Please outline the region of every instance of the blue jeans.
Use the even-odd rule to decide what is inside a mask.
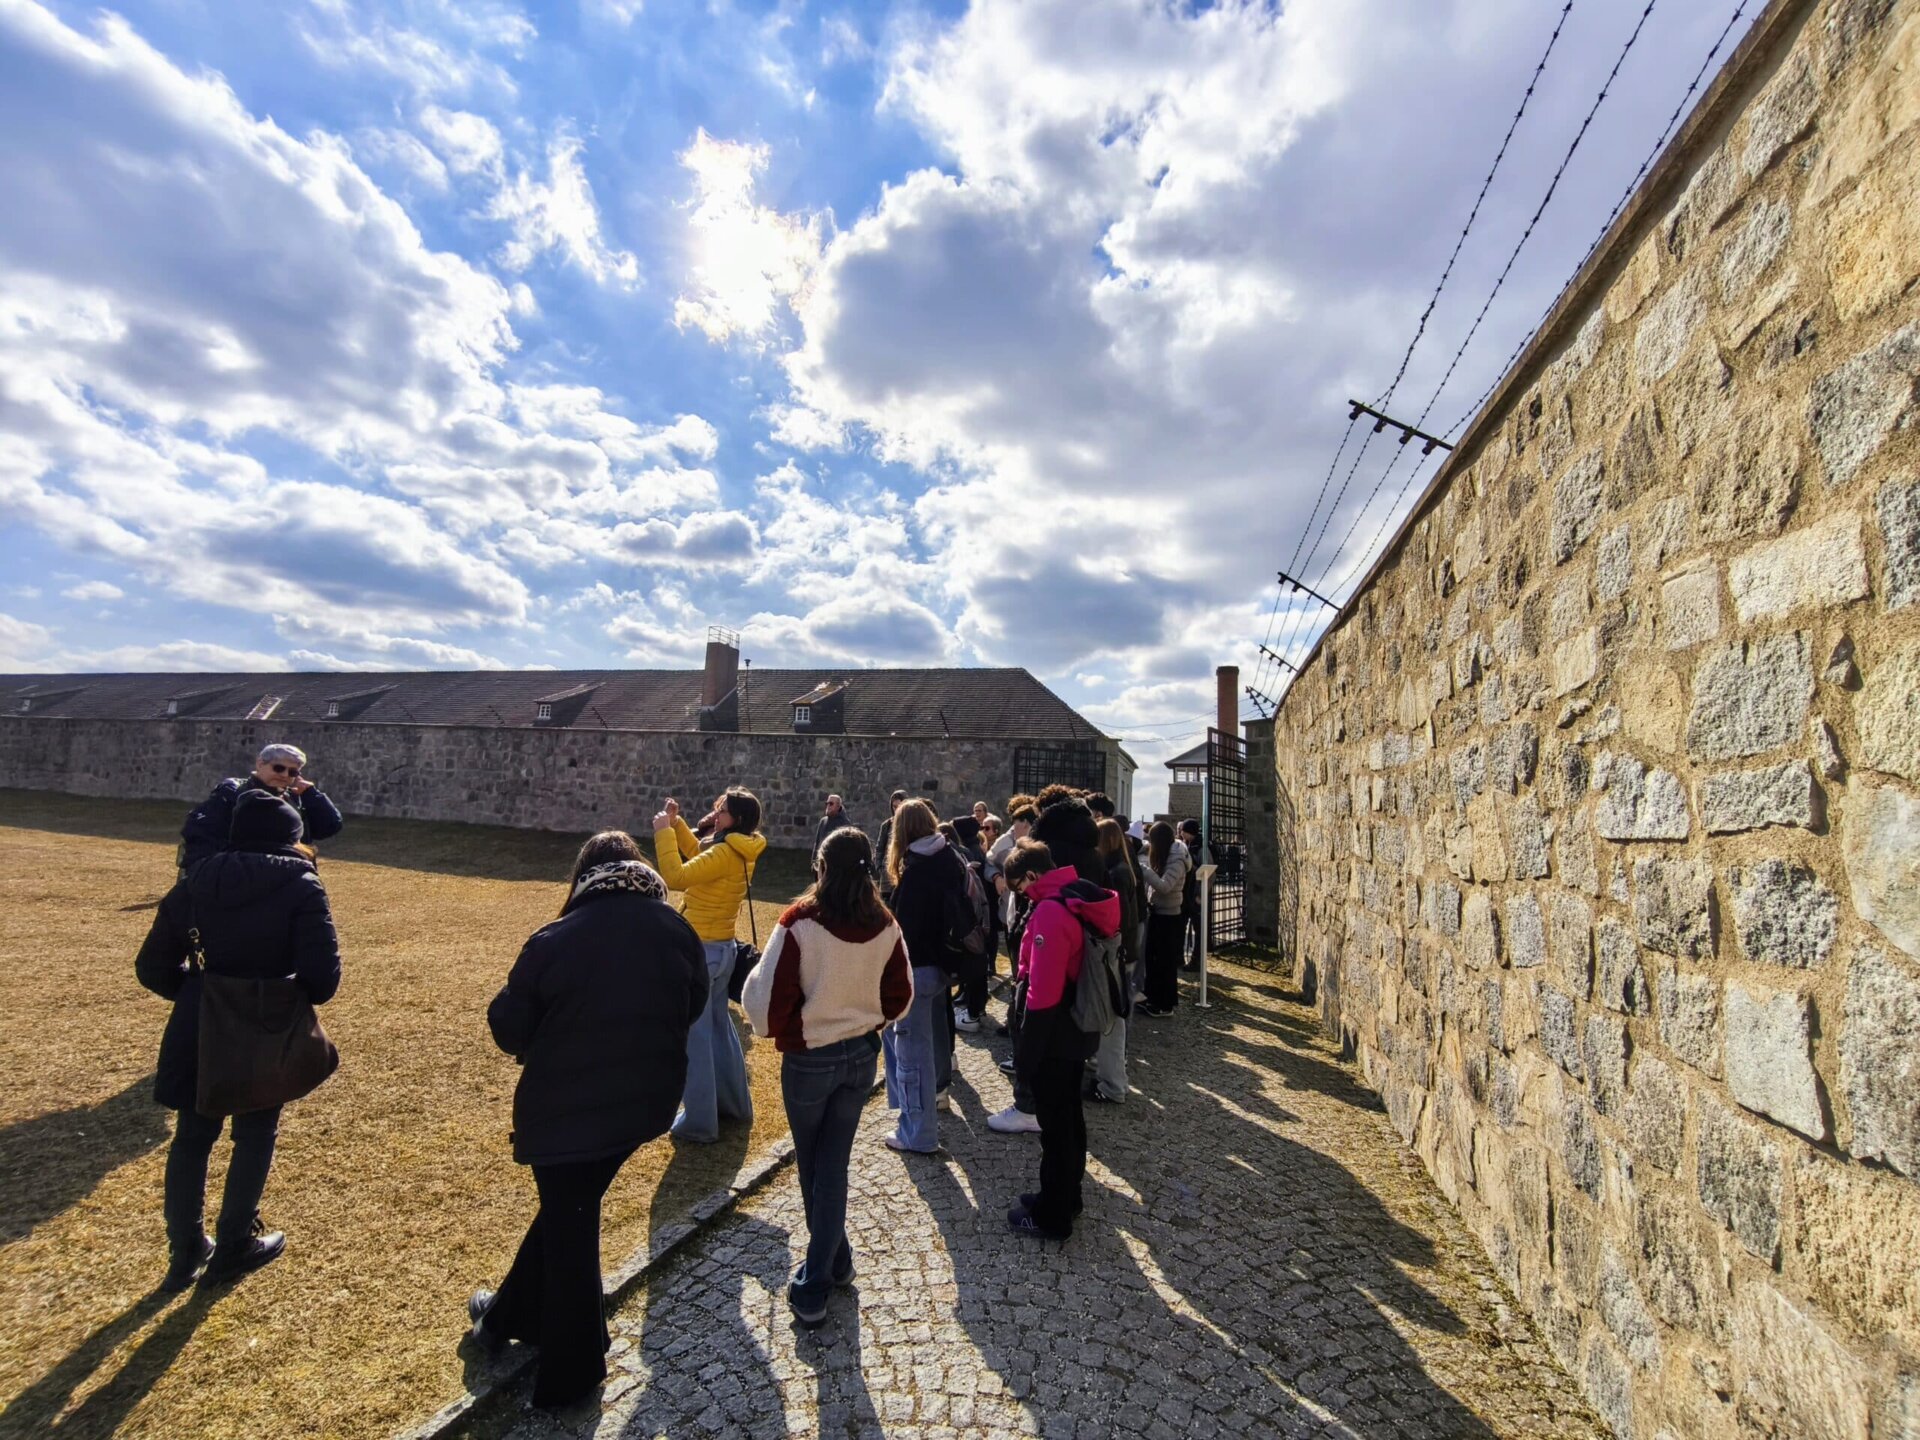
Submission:
[[[671,1130],[676,1137],[701,1142],[717,1141],[720,1119],[752,1120],[752,1104],[741,1043],[731,1015],[727,989],[736,951],[733,940],[703,942],[710,985],[707,1008],[693,1023],[687,1039],[688,1069],[681,1111]]]
[[[834,1283],[849,1277],[854,1263],[845,1230],[850,1155],[864,1103],[871,1091],[880,1044],[869,1034],[782,1058],[782,1092],[793,1141],[809,1236],[806,1255],[788,1290],[793,1304],[809,1311],[816,1309]]]
[[[945,1044],[946,974],[938,965],[913,968],[914,999],[906,1015],[883,1031],[888,1107],[901,1111],[895,1137],[906,1149],[934,1151],[940,1143],[936,1103],[939,1056]]]

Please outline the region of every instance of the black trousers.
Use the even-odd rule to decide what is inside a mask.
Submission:
[[[165,1167],[163,1208],[170,1247],[176,1254],[195,1253],[203,1242],[204,1200],[210,1153],[227,1121],[203,1116],[190,1105],[177,1112],[176,1127]],[[231,1120],[233,1146],[215,1236],[217,1243],[230,1249],[248,1241],[275,1153],[280,1107],[234,1115]]]
[[[605,1356],[611,1342],[605,1319],[600,1257],[601,1203],[607,1191],[632,1149],[611,1156],[584,1162],[531,1166],[541,1204],[486,1317],[486,1328],[496,1335],[534,1345],[540,1350],[533,1397],[534,1405],[548,1407],[568,1404],[592,1392],[606,1376]]]
[[[1041,1159],[1038,1203],[1029,1211],[1042,1228],[1064,1235],[1071,1232],[1074,1216],[1081,1207],[1087,1148],[1082,1092],[1083,1061],[1053,1058],[1041,1062],[1033,1076],[1033,1099],[1041,1130]]]
[[[1178,976],[1186,921],[1179,915],[1154,912],[1149,916],[1146,940],[1145,967],[1145,992],[1148,1005],[1160,1009],[1172,1010],[1178,1002]]]

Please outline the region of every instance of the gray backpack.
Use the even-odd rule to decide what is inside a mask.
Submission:
[[[1119,934],[1101,936],[1082,924],[1083,951],[1081,976],[1076,988],[1071,1009],[1072,1019],[1081,1031],[1093,1037],[1103,1037],[1130,1013],[1131,998],[1127,984]]]

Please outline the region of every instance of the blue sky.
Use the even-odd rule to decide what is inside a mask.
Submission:
[[[756,665],[1019,664],[1032,669],[1149,765],[1194,742],[1211,705],[1213,665],[1252,657],[1354,394],[1377,395],[1391,376],[1561,6],[1544,0],[1305,0],[1281,6],[985,0],[945,5],[309,0],[266,6],[163,0],[120,7],[0,0],[0,550],[0,670],[693,665],[710,622],[736,627]],[[1656,11],[1505,292],[1433,411],[1444,424],[1482,390],[1570,273],[1734,8],[1667,0]],[[1642,7],[1622,0],[1579,0],[1395,406],[1424,405]],[[1305,569],[1343,595],[1400,485],[1398,475],[1362,516],[1368,468]]]

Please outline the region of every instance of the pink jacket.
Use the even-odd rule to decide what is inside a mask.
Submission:
[[[1021,943],[1020,971],[1028,980],[1026,1001],[1028,1013],[1060,1005],[1067,983],[1079,981],[1083,955],[1083,925],[1104,936],[1117,933],[1122,912],[1118,895],[1081,879],[1072,867],[1059,867],[1035,879],[1025,893],[1032,905]]]

